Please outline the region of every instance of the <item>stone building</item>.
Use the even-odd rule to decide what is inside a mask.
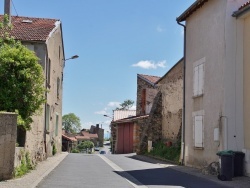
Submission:
[[[157,76],[152,76],[148,75],[138,74],[137,77],[137,98],[136,115],[142,118],[137,118],[136,124],[138,125],[137,130],[137,141],[135,142],[138,142],[136,150],[137,153],[142,153],[146,151],[147,149],[147,144],[149,140],[155,142],[159,140],[161,140],[161,104],[161,95],[158,91],[156,86],[156,82],[161,78]]]
[[[161,92],[162,96],[162,141],[175,143],[180,140],[181,136],[182,115],[183,101],[183,58],[182,58],[162,77],[156,82],[159,92]]]
[[[65,60],[61,21],[57,19],[50,19],[16,16],[10,16],[10,21],[13,27],[9,34],[15,38],[15,39],[20,41],[37,55],[40,60],[39,61],[44,71],[44,76],[46,80],[43,86],[50,91],[44,94],[46,97],[46,103],[43,107],[43,109],[39,115],[32,117],[33,121],[30,131],[18,130],[18,138],[19,146],[24,147],[26,151],[29,151],[33,164],[40,160],[43,160],[52,155],[53,146],[59,152],[61,152],[62,132],[62,95],[63,73],[64,64]],[[1,15],[0,20],[3,20],[3,15]],[[10,11],[6,13],[9,14]]]

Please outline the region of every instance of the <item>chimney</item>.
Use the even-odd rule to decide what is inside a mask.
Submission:
[[[4,5],[4,14],[7,14],[8,16],[9,23],[11,23],[11,6],[10,1],[12,0],[5,0]]]

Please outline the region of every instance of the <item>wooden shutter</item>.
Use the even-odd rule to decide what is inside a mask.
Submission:
[[[197,96],[198,94],[198,89],[199,85],[198,87],[199,73],[199,69],[197,65],[195,68],[194,66],[193,77],[193,96]]]
[[[204,64],[200,64],[198,67],[198,95],[199,95],[203,94],[204,84]]]
[[[203,116],[194,116],[194,137],[195,147],[199,147],[199,148],[203,147]]]

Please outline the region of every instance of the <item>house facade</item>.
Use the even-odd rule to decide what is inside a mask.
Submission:
[[[248,112],[249,114],[250,106],[250,88],[248,83],[250,78],[249,74],[250,70],[250,64],[249,66],[250,59],[250,55],[249,51],[250,47],[250,1],[248,1],[240,7],[239,8],[238,10],[234,12],[233,16],[235,17],[237,24],[237,41],[238,45],[241,50],[240,54],[241,58],[240,62],[243,62],[243,102],[244,100],[243,107],[243,112],[244,110],[243,116],[244,128],[243,126],[244,134],[244,147],[242,151],[245,153],[245,161],[246,167],[245,165],[246,173],[249,177],[250,175],[250,136],[249,138],[250,130],[250,118]]]
[[[24,147],[26,151],[30,152],[31,160],[35,163],[40,160],[43,160],[52,155],[53,146],[59,152],[61,152],[62,138],[61,139],[62,131],[62,85],[63,81],[64,55],[64,50],[62,34],[62,28],[60,20],[54,19],[35,18],[31,17],[11,16],[10,18],[13,28],[9,34],[19,41],[29,49],[33,51],[40,58],[39,62],[43,68],[44,72],[44,76],[46,80],[43,86],[50,91],[44,94],[46,97],[46,102],[40,114],[32,117],[33,121],[31,125],[31,130],[29,131],[18,130],[18,138],[19,146]],[[1,21],[4,16],[0,16]]]
[[[185,68],[185,105],[184,114],[185,118],[184,147],[184,151],[183,158],[186,165],[201,168],[208,165],[213,162],[218,160],[217,152],[223,150],[243,151],[247,145],[244,139],[244,93],[243,87],[244,83],[243,74],[244,67],[243,42],[243,36],[238,30],[240,23],[232,15],[241,5],[247,2],[246,0],[236,0],[232,1],[224,0],[197,0],[181,15],[177,19],[178,24],[186,20],[185,27]]]

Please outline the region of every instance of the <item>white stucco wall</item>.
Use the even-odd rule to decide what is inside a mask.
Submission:
[[[186,146],[185,161],[186,165],[201,167],[218,160],[216,152],[222,150],[229,149],[237,151],[241,151],[244,147],[243,94],[243,28],[243,22],[237,22],[231,14],[248,0],[211,0],[195,12],[188,18],[186,23],[187,29],[186,74],[186,122],[185,142]],[[193,64],[202,59],[205,58],[204,67],[204,94],[200,97],[193,97],[192,88],[193,90]],[[196,114],[202,112],[204,122],[204,136],[203,140],[204,144],[204,148],[199,150],[194,148],[193,125],[192,113]],[[219,127],[220,135],[219,142],[214,140],[214,129]]]
[[[249,177],[250,175],[250,136],[249,138],[250,132],[250,118],[249,114],[250,110],[250,88],[249,84],[250,76],[249,71],[250,73],[250,55],[249,51],[250,47],[250,11],[248,15],[246,18],[238,20],[240,22],[244,21],[243,37],[244,35],[244,51],[243,49],[244,55],[244,81],[244,150],[245,154],[246,173]]]
[[[186,94],[185,98],[186,102],[185,133],[185,164],[189,166],[203,167],[212,162],[217,160],[216,152],[220,150],[219,143],[214,141],[214,128],[220,127],[220,117],[223,113],[223,94],[224,90],[223,85],[223,78],[224,72],[223,67],[225,60],[225,52],[224,47],[225,43],[224,38],[224,33],[225,29],[224,25],[225,21],[225,13],[226,1],[222,0],[222,1],[213,0],[208,2],[201,8],[192,14],[187,20],[186,24],[187,28],[186,45]],[[203,96],[193,98],[193,65],[198,63],[201,59],[204,63],[204,92]],[[203,140],[204,144],[204,149],[194,149],[193,122],[193,114],[197,114],[198,112],[202,112],[204,122],[203,123],[204,136]]]

